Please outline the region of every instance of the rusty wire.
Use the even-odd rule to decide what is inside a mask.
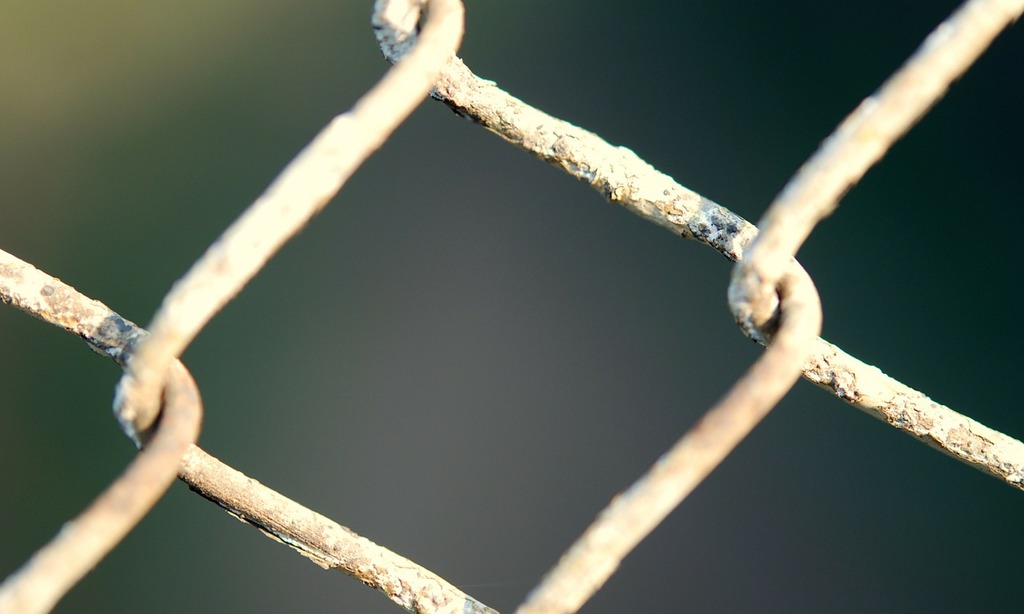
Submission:
[[[767,350],[720,401],[645,475],[606,508],[518,610],[530,614],[575,612],[600,588],[625,556],[705,478],[787,393],[797,379],[820,331],[822,314],[818,295],[809,276],[793,258],[815,225],[838,205],[839,198],[944,94],[950,83],[965,71],[1010,20],[993,13],[987,0],[977,0],[964,6],[934,31],[910,60],[846,120],[789,182],[758,223],[760,233],[734,266],[728,301],[739,325],[752,337],[766,340]]]
[[[75,518],[63,525],[57,535],[0,585],[0,612],[34,613],[48,611],[138,524],[176,479],[181,458],[199,435],[202,410],[196,384],[179,362],[170,366],[157,425],[146,436],[142,449],[121,475]]]
[[[690,493],[709,475],[786,394],[799,378],[802,364],[821,326],[821,308],[816,289],[807,274],[795,267],[783,277],[778,286],[781,317],[766,351],[716,404],[666,453],[638,480],[609,504],[564,555],[517,611],[524,614],[575,612],[608,580],[628,553],[634,548]]]
[[[188,445],[183,449],[175,449],[173,467],[177,476],[193,490],[268,536],[291,547],[323,568],[339,570],[384,593],[394,602],[411,611],[464,612],[484,614],[493,611],[431,572],[282,495],[223,463],[195,445]],[[72,287],[0,249],[0,298],[6,303],[79,336],[95,350],[123,366],[145,332],[101,303],[83,295]],[[20,586],[5,587],[0,599],[0,612],[43,611],[70,586],[60,581],[60,574],[49,575],[67,559],[46,554],[47,567],[39,566],[30,584],[45,593],[46,601],[39,597],[30,598],[40,606],[30,609],[24,595],[30,588],[27,580],[19,580]],[[164,402],[179,406],[175,399],[189,399],[194,392],[194,383],[179,361],[173,361],[170,382],[175,385]],[[136,507],[145,502],[135,494],[117,499]],[[167,425],[162,422],[148,448],[153,448]]]
[[[146,433],[144,447],[120,476],[77,517],[64,525],[55,537],[0,586],[0,612],[48,612],[63,595],[93,568],[148,512],[175,480],[181,458],[199,434],[202,411],[198,390],[190,375],[177,363],[171,363],[157,427]],[[86,299],[69,286],[0,250],[0,300],[92,342],[95,350],[121,362],[141,336],[141,332],[98,302]]]
[[[434,94],[455,109],[513,143],[558,166],[650,220],[712,245],[736,262],[729,290],[729,303],[738,324],[753,339],[769,345],[767,351],[674,447],[626,491],[614,499],[563,556],[517,611],[532,614],[576,612],[616,570],[621,560],[669,514],[731,451],[793,386],[804,366],[816,357],[821,323],[820,303],[811,279],[795,260],[796,252],[818,222],[835,208],[840,197],[933,105],[1003,29],[1021,14],[1024,3],[999,0],[971,0],[938,26],[906,64],[850,115],[800,170],[764,214],[757,237],[748,222],[674,182],[623,148],[614,148],[595,135],[549,117],[472,74],[459,59],[451,61]],[[991,447],[969,460],[964,453],[973,449],[944,443],[961,443],[959,434],[951,440],[936,438],[931,441],[1018,487],[1024,487],[1024,447],[1005,435],[1003,454],[991,455]],[[949,423],[951,411],[936,410],[938,423]],[[382,51],[393,61],[403,57],[382,43]]]
[[[269,259],[335,196],[345,182],[427,95],[441,70],[458,47],[462,37],[463,9],[460,0],[432,0],[416,46],[410,48],[406,60],[395,66],[347,112],[334,118],[283,170],[258,199],[237,218],[167,294],[148,328],[150,334],[133,355],[117,390],[114,408],[123,428],[133,439],[154,420],[166,366],[183,352],[196,335],[223,306],[235,296]],[[376,3],[373,20],[375,26],[397,20],[394,4],[381,0]],[[427,3],[416,2],[417,10]],[[419,14],[399,9],[399,13]]]
[[[324,567],[340,569],[383,592],[409,611],[493,612],[434,574],[269,489],[190,444],[198,434],[199,394],[177,356],[217,312],[314,213],[325,205],[366,156],[376,149],[434,85],[434,94],[461,113],[599,189],[608,198],[685,237],[697,239],[737,262],[730,291],[730,305],[746,334],[769,345],[765,353],[710,412],[624,494],[615,499],[524,603],[523,612],[570,612],[580,608],[614,571],[620,560],[702,480],[787,392],[800,374],[886,421],[1017,487],[1024,488],[1024,445],[932,401],[818,338],[821,314],[812,281],[792,257],[815,224],[835,206],[841,196],[943,93],[999,31],[1024,11],[1022,0],[972,0],[933,33],[908,64],[850,116],[774,202],[761,222],[763,233],[738,216],[659,173],[627,149],[613,147],[592,134],[545,115],[472,74],[453,54],[461,34],[461,2],[433,0],[421,25],[423,2],[377,1],[373,25],[385,56],[399,64],[348,113],[334,120],[168,294],[148,335],[106,307],[0,250],[0,294],[6,302],[76,334],[126,368],[116,406],[123,430],[144,449],[118,482],[2,586],[0,611],[46,611],[146,513],[170,483],[169,466],[195,491]],[[66,560],[65,542],[82,552],[71,572],[56,571],[52,561]],[[93,514],[96,508],[120,508],[124,519]]]
[[[705,244],[735,263],[758,234],[758,228],[734,212],[693,191],[660,172],[628,148],[613,145],[593,133],[552,116],[507,93],[493,82],[476,75],[457,57],[444,69],[433,93],[440,101],[508,142],[557,167],[596,190],[611,201],[680,236]],[[802,371],[805,378],[875,418],[1015,488],[1024,490],[1024,443],[945,406],[822,339],[817,338]],[[973,26],[990,38],[1018,18],[1024,8],[1022,0],[976,0],[963,5],[979,20]],[[950,33],[960,28],[945,24],[922,47],[940,52]],[[764,343],[756,327],[742,327],[757,342]],[[381,48],[390,61],[399,59],[385,47]],[[966,33],[970,39],[976,36],[973,28]]]
[[[132,347],[121,345],[115,356],[125,361],[126,371],[115,396],[115,413],[125,434],[144,449],[121,477],[84,512],[4,584],[0,605],[12,611],[47,611],[148,512],[173,481],[187,446],[197,438],[200,410],[185,415],[182,407],[198,407],[198,396],[185,373],[176,360],[207,322],[263,267],[270,257],[331,199],[361,163],[374,152],[428,94],[439,73],[461,43],[464,10],[459,0],[432,0],[416,45],[409,50],[408,57],[390,71],[347,112],[335,118],[282,172],[257,201],[222,236],[167,295],[146,336],[115,314],[109,314],[94,330],[121,333],[122,326],[103,327],[110,320],[125,325]],[[52,278],[34,293],[20,285],[27,277],[35,282],[48,276],[6,254],[4,301],[82,335],[74,306],[82,296]],[[346,569],[408,608],[418,608],[422,598],[464,609],[466,598],[438,596],[432,576],[426,588],[402,578],[395,580],[377,570],[377,560]],[[338,561],[314,553],[331,548],[304,545],[307,540],[288,534],[294,523],[309,519],[282,497],[273,510],[293,512],[276,531],[254,521],[257,526],[327,566],[344,566]],[[217,467],[217,460],[193,452],[190,467]],[[374,21],[396,19],[384,0],[376,4]],[[153,432],[161,411],[161,392],[166,396],[167,424]],[[240,516],[246,506],[226,499],[220,503]],[[192,486],[210,496],[218,496],[215,487],[199,482]],[[333,533],[322,527],[311,535],[324,540]],[[83,299],[82,309],[107,309]],[[192,429],[180,425],[191,414]],[[193,405],[185,406],[185,399],[194,399]]]

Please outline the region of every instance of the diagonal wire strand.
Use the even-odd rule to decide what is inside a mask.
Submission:
[[[505,140],[581,180],[610,200],[675,234],[708,245],[735,263],[758,234],[757,227],[728,209],[687,188],[650,165],[628,148],[612,145],[595,134],[547,114],[502,90],[492,81],[475,76],[458,57],[453,59],[442,73],[432,95],[459,113]],[[806,379],[895,428],[1015,488],[1024,490],[1024,443],[953,410],[850,355],[822,338],[817,339],[802,372]],[[1022,0],[987,0],[982,7],[1004,25],[1018,18],[1024,8]],[[393,62],[400,58],[382,45],[386,59]],[[756,329],[745,329],[757,342],[764,343]]]
[[[634,548],[717,467],[750,431],[760,422],[799,379],[803,362],[821,326],[821,308],[817,293],[809,277],[800,269],[784,277],[779,289],[781,312],[780,324],[766,350],[720,401],[707,412],[691,429],[638,480],[609,504],[548,573],[517,610],[519,614],[575,612],[592,597],[616,570],[625,556]]]
[[[149,326],[149,335],[139,346],[119,384],[114,408],[125,432],[134,439],[148,428],[155,416],[165,368],[178,357],[212,317],[265,265],[275,252],[329,202],[360,164],[373,153],[427,95],[442,68],[455,52],[462,38],[463,8],[460,0],[431,0],[417,45],[401,47],[409,53],[347,112],[334,118],[285,168],[270,186],[218,239],[167,294]],[[374,23],[402,18],[386,0],[380,0],[375,4]],[[426,2],[417,2],[414,17]]]
[[[418,41],[405,60],[393,68],[347,112],[335,118],[280,174],[261,197],[239,218],[170,291],[153,319],[151,335],[134,334],[132,351],[120,350],[120,358],[128,358],[127,370],[116,391],[115,412],[123,430],[139,446],[152,439],[122,477],[76,520],[5,584],[20,605],[26,596],[49,594],[48,601],[40,598],[39,609],[45,611],[111,549],[148,511],[173,480],[186,445],[195,440],[199,424],[189,440],[172,447],[164,440],[179,430],[167,429],[167,434],[153,433],[161,408],[160,392],[172,384],[176,391],[181,369],[175,360],[215,313],[224,306],[309,219],[324,207],[356,169],[425,98],[444,64],[452,57],[462,38],[463,8],[460,0],[431,0]],[[398,18],[383,0],[375,5],[374,21]],[[80,563],[60,565],[71,554]],[[168,399],[183,396],[168,388]],[[416,13],[427,3],[420,1]]]
[[[709,243],[722,240],[714,234],[723,230],[739,239],[728,246],[737,261],[730,284],[729,303],[738,323],[748,335],[768,344],[768,350],[716,405],[639,480],[610,503],[517,610],[524,614],[575,612],[606,582],[626,555],[711,472],[795,383],[805,360],[813,353],[821,322],[820,304],[812,282],[794,259],[796,252],[817,222],[833,210],[842,194],[866,172],[942,95],[948,87],[1020,12],[997,0],[972,0],[936,29],[909,61],[837,129],[769,207],[760,224],[762,230],[741,259],[747,240],[736,231],[743,227],[738,219],[722,225],[686,226],[692,236],[702,236]],[[644,215],[656,211],[635,197],[640,193],[671,196],[674,182],[654,171],[652,175],[663,181],[636,190],[616,185],[607,176],[619,172],[629,181],[632,168],[616,168],[606,160],[633,153],[609,151],[598,137],[573,130],[604,157],[580,164],[561,155],[575,145],[562,133],[538,148],[545,138],[535,122],[522,131],[510,130],[508,123],[493,122],[487,127],[601,188],[610,199],[622,201]],[[435,95],[461,111],[466,109],[452,98],[494,86],[477,79],[464,88],[468,71],[456,59],[450,66]],[[683,188],[680,201],[701,212],[715,211],[716,205]],[[684,221],[658,210],[655,220],[675,226]],[[474,110],[501,115],[501,106]],[[509,103],[511,98],[492,90],[499,102]],[[389,60],[397,57],[381,45]],[[719,217],[729,219],[728,211],[718,211]],[[466,113],[475,120],[481,115]]]
[[[645,478],[613,503],[601,518],[625,518],[640,539],[661,520],[654,514],[631,515],[630,510],[657,508],[665,514],[711,470],[797,379],[802,358],[813,348],[804,376],[925,440],[1021,487],[1020,443],[940,406],[816,337],[821,315],[812,283],[792,257],[815,223],[831,210],[839,196],[945,91],[949,81],[982,51],[990,38],[1022,12],[1020,1],[972,0],[960,12],[965,22],[942,24],[912,62],[934,50],[955,49],[968,60],[949,62],[919,108],[897,95],[891,105],[910,119],[860,128],[886,100],[885,88],[854,113],[787,187],[762,221],[769,238],[757,237],[753,225],[662,175],[624,148],[614,148],[591,134],[538,113],[474,76],[456,59],[444,72],[434,93],[458,110],[466,111],[450,97],[462,87],[496,96],[501,105],[522,107],[553,123],[533,125],[531,135],[511,123],[501,127],[503,137],[535,152],[602,190],[609,198],[685,236],[708,243],[733,260],[740,260],[747,245],[751,249],[736,269],[729,300],[744,331],[763,342],[770,340],[768,350],[726,397],[651,471],[650,484],[667,475],[663,486],[643,486]],[[150,430],[160,411],[158,391],[169,385],[166,402],[170,406],[183,370],[175,359],[213,314],[237,293],[276,250],[331,198],[360,161],[339,150],[350,121],[359,116],[386,126],[380,133],[358,134],[357,142],[371,153],[403,117],[389,127],[374,102],[385,101],[388,79],[427,53],[443,28],[432,25],[453,17],[448,0],[433,0],[419,40],[411,33],[418,25],[419,4],[378,1],[374,25],[385,53],[398,58],[410,47],[414,51],[350,112],[334,120],[173,290],[153,321],[158,333],[148,338],[114,313],[101,320],[93,346],[117,361],[132,357],[119,398],[119,418],[130,437],[154,447],[162,429]],[[262,521],[249,510],[233,506],[225,490],[207,489],[195,476],[209,470],[223,480],[230,472],[193,446],[182,463],[182,473],[193,476],[192,488],[324,566],[336,566],[333,559],[283,519],[300,512],[280,495],[261,501],[259,510],[277,509]],[[605,562],[596,574],[567,576],[568,582],[552,583],[557,599],[551,612],[578,608],[601,584],[632,545],[596,524],[597,550],[619,549],[621,554],[597,552]],[[386,581],[367,581],[412,611],[429,603],[408,601],[401,582],[393,586]],[[39,313],[39,304],[19,306],[53,323],[76,319],[72,312]],[[241,475],[236,485],[242,494],[263,486]],[[905,85],[916,88],[940,63],[909,79]],[[817,177],[828,176],[829,165],[840,171],[829,179],[835,185],[822,189]],[[983,45],[956,47],[966,31]],[[349,574],[360,577],[366,562],[349,563]],[[469,603],[456,596],[448,605],[470,612]],[[310,203],[297,214],[288,198]],[[581,148],[596,148],[599,157],[578,156]],[[277,225],[282,232],[249,231]],[[487,126],[485,107],[483,116],[465,113]],[[0,260],[0,274],[16,270]],[[854,150],[854,163],[840,155]],[[146,358],[132,358],[135,346]],[[840,133],[854,134],[844,145]],[[641,181],[649,171],[654,185]]]
[[[188,372],[176,363],[171,365],[157,426],[149,433],[141,451],[118,478],[75,518],[64,525],[53,539],[41,548],[21,567],[0,584],[0,612],[25,614],[50,611],[68,591],[105,557],[152,508],[175,480],[182,457],[199,435],[202,409],[198,391]],[[97,309],[98,303],[82,300],[74,290],[0,250],[0,299],[46,320],[42,314],[53,314],[50,321],[84,337],[103,331],[125,331],[120,318]],[[109,355],[122,356],[124,348],[133,345],[139,335],[130,330],[121,348],[112,353],[110,345],[97,349]]]
[[[954,80],[964,73],[1000,33],[1024,11],[1024,0],[969,0],[932,31],[905,64],[847,116],[786,185],[758,224],[761,231],[747,258],[735,268],[730,291],[730,301],[740,326],[752,334],[771,318],[774,310],[774,286],[786,265],[817,223],[833,211],[842,195],[860,179],[946,92]]]
[[[392,601],[411,612],[440,612],[456,614],[494,614],[494,610],[467,595],[436,574],[282,495],[225,464],[194,445],[188,445],[183,458],[180,453],[174,457],[174,468],[178,475],[192,490],[273,539],[287,545],[325,569],[336,569],[384,593]],[[104,305],[83,295],[71,287],[0,249],[0,300],[80,337],[96,351],[123,366],[145,332]],[[1,602],[1,612],[23,612],[24,602]],[[178,377],[177,372],[187,373],[178,361],[173,361],[172,384]],[[153,440],[162,433],[165,425],[162,420]]]

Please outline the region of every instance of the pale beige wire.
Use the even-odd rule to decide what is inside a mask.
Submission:
[[[469,596],[438,575],[286,497],[220,461],[193,444],[183,451],[176,447],[172,461],[179,477],[193,490],[280,543],[284,543],[323,568],[340,571],[379,591],[406,611],[478,614],[491,614],[495,611]],[[68,285],[0,249],[0,300],[83,338],[96,352],[109,357],[122,366],[145,332],[98,301],[86,297]],[[69,571],[79,569],[86,558],[73,549],[53,552],[34,565],[33,578],[15,578],[0,598],[0,612],[45,611],[55,598]],[[186,396],[195,388],[178,360],[173,362],[170,394],[175,395],[180,379]],[[150,446],[166,431],[165,414]],[[170,396],[171,419],[176,416],[177,396]],[[79,525],[72,539],[95,527]],[[131,507],[141,502],[134,495],[125,501]],[[100,534],[118,525],[101,526]]]
[[[640,480],[610,504],[521,606],[520,612],[571,612],[577,610],[612,574],[623,557],[679,503],[787,391],[805,363],[821,355],[816,344],[821,311],[812,285],[793,257],[813,226],[833,209],[840,196],[943,94],[950,84],[1020,12],[1020,2],[972,0],[936,29],[906,65],[846,120],[769,208],[761,224],[765,238],[758,237],[736,268],[730,288],[730,306],[746,333],[764,342],[764,326],[774,330],[774,318],[779,317],[779,328],[764,356],[710,412]],[[537,121],[546,117],[500,91],[493,83],[477,79],[457,60],[453,60],[438,83],[437,96],[508,140],[556,164],[648,218],[713,245],[734,259],[740,259],[754,232],[743,220],[653,170],[628,150],[611,147],[597,137],[561,122]],[[1020,486],[1020,464],[1008,481]],[[1006,477],[1003,466],[985,465],[994,473]]]
[[[123,428],[133,438],[146,429],[155,416],[165,370],[215,314],[245,286],[283,244],[294,235],[329,202],[356,169],[426,97],[440,72],[460,44],[463,28],[463,8],[460,0],[430,0],[417,45],[347,112],[334,118],[285,168],[260,197],[217,240],[167,294],[149,326],[149,336],[138,346],[118,387],[115,407]],[[377,0],[373,19],[375,28],[417,15],[426,2],[416,2],[407,10],[385,0]]]
[[[188,373],[177,363],[171,363],[166,381],[159,421],[147,435],[143,448],[121,475],[75,518],[64,524],[54,538],[0,584],[0,613],[28,614],[50,611],[67,592],[103,559],[151,509],[175,480],[182,457],[199,435],[202,410],[197,388]],[[107,315],[98,303],[82,301],[71,288],[0,250],[0,296],[2,300],[83,337],[94,336],[101,330],[118,330],[120,319]],[[130,335],[116,353],[119,357],[136,336]]]
[[[46,611],[109,551],[152,506],[174,478],[186,445],[194,441],[198,431],[198,416],[192,437],[182,442],[180,428],[153,429],[161,409],[161,394],[168,385],[168,398],[182,398],[183,393],[176,392],[181,374],[175,360],[212,316],[260,270],[269,258],[331,199],[345,181],[426,96],[443,66],[453,55],[462,37],[463,9],[460,0],[431,0],[418,42],[404,61],[395,67],[348,112],[334,119],[284,170],[259,199],[224,234],[171,290],[153,319],[152,334],[137,339],[136,351],[128,354],[129,366],[118,388],[114,409],[123,429],[138,445],[154,437],[125,473],[98,500],[6,582],[0,597],[9,596],[12,610]],[[394,18],[386,0],[378,1],[373,20]],[[173,410],[167,419],[171,426],[179,423]],[[165,441],[172,435],[178,436],[174,443]]]
[[[529,595],[517,611],[521,613],[575,612],[592,597],[617,569],[623,558],[702,482],[779,401],[800,377],[801,365],[821,326],[821,310],[817,293],[809,277],[800,270],[784,277],[779,286],[781,313],[780,324],[765,352],[719,401],[665,454],[646,473],[624,492],[616,496]]]
[[[774,287],[784,267],[818,222],[833,211],[842,195],[864,175],[945,93],[953,82],[984,52],[999,33],[1020,16],[1024,8],[1024,0],[969,0],[933,31],[905,64],[846,118],[787,184],[758,224],[761,232],[748,257],[735,268],[730,289],[730,303],[741,327],[754,332],[771,317],[775,307]]]
[[[1021,487],[1020,443],[939,406],[937,412],[922,412],[921,404],[928,399],[815,337],[821,318],[812,283],[791,257],[816,222],[832,208],[844,189],[875,161],[945,89],[948,79],[904,117],[873,110],[887,99],[886,87],[899,80],[899,74],[845,122],[807,167],[820,163],[820,170],[800,172],[763,220],[769,239],[759,239],[736,275],[738,289],[730,291],[742,326],[755,337],[772,338],[767,351],[736,386],[641,480],[613,502],[523,606],[523,611],[573,611],[614,571],[621,557],[690,491],[789,388],[803,356],[809,354],[804,376],[925,440]],[[675,183],[624,148],[615,148],[591,134],[542,114],[471,74],[454,58],[437,83],[435,94],[477,121],[602,190],[609,198],[678,233],[703,241],[737,261],[757,231],[743,219]],[[141,379],[127,380],[122,396],[123,424],[133,439],[143,439],[159,409],[146,395],[158,393],[164,381],[158,365],[171,369],[170,385],[184,372],[174,358],[213,314],[231,298],[287,237],[229,231],[194,268],[212,271],[177,287],[179,303],[167,301],[153,323],[168,319],[157,342],[144,341],[142,332],[97,302],[76,294],[73,310],[60,309],[38,298],[67,287],[51,277],[47,292],[25,293],[20,289],[27,265],[0,251],[0,287],[5,303],[22,291],[20,307],[82,336],[100,351],[119,361],[130,355],[133,346],[152,347],[153,360],[139,360]],[[423,585],[380,569],[418,567],[283,497],[220,463],[193,446],[181,466],[182,476],[195,490],[324,566],[340,568],[379,589],[410,611],[492,612],[424,570]],[[311,190],[300,189],[315,210],[322,206],[357,165],[331,147],[333,130],[345,133],[341,115],[293,162],[244,217],[253,229],[287,218],[296,231],[312,213],[293,214],[278,198],[309,179]],[[909,65],[951,46],[971,59],[937,63],[945,71],[962,71],[984,47],[976,45],[1021,14],[1022,2],[971,1],[957,13],[955,27],[941,26]],[[421,3],[381,1],[373,20],[384,52],[396,60],[415,41]],[[982,436],[989,445],[973,456],[958,449],[951,440]],[[433,37],[431,24],[451,3],[434,0],[420,38]],[[235,291],[211,292],[203,286],[211,280],[231,281]],[[262,258],[251,272],[233,259],[241,256]],[[815,171],[833,178],[833,188],[814,184]],[[893,94],[899,113],[913,105]],[[773,320],[776,295],[780,303],[778,329]],[[531,131],[507,116],[534,122]],[[846,130],[853,136],[846,145],[838,135]],[[940,428],[910,426],[927,422]],[[861,160],[848,167],[840,160]],[[841,172],[828,175],[830,164]],[[188,294],[202,295],[193,304]],[[427,590],[440,584],[440,594]]]
[[[758,223],[761,232],[734,268],[728,301],[738,323],[751,334],[769,339],[767,350],[718,405],[710,410],[654,467],[623,494],[615,499],[551,570],[518,610],[521,614],[576,612],[616,570],[620,562],[733,448],[783,396],[798,378],[804,361],[809,356],[821,325],[820,304],[812,283],[793,258],[815,225],[838,205],[838,199],[944,94],[951,82],[960,76],[1012,19],[1012,14],[998,11],[991,0],[971,0],[937,28],[911,58],[881,88],[840,125],[781,192]]]
[[[498,136],[588,184],[611,201],[680,236],[706,244],[735,262],[758,233],[758,228],[730,210],[685,187],[653,167],[628,148],[612,145],[593,133],[547,114],[502,90],[494,82],[474,75],[457,57],[442,71],[434,95],[462,116],[467,117]],[[953,410],[850,355],[824,339],[817,338],[803,371],[804,377],[874,417],[927,444],[1018,489],[1024,489],[1024,443]],[[1005,25],[1021,14],[1021,0],[971,3],[972,11],[981,5],[985,17],[992,16]],[[399,59],[386,47],[381,47],[390,62]],[[744,329],[746,333],[763,343],[757,330]]]

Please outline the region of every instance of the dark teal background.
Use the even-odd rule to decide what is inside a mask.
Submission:
[[[207,413],[201,444],[234,467],[441,574],[491,606],[509,613],[606,502],[638,476],[718,397],[761,351],[737,332],[725,303],[729,262],[603,201],[598,194],[454,115],[437,102],[426,102],[334,200],[199,337],[184,357],[203,390]],[[0,23],[0,245],[144,325],[168,288],[321,126],[347,107],[386,70],[369,28],[370,2],[55,3],[7,2]],[[1024,495],[891,429],[802,381],[745,443],[634,552],[584,612],[993,612],[1019,609]],[[462,56],[473,70],[541,108],[625,145],[685,185],[756,221],[777,191],[842,117],[884,80],[956,4],[952,2],[469,2]],[[1013,27],[818,228],[799,255],[823,295],[826,338],[943,403],[1015,437],[1024,437],[1019,395],[1020,232],[1024,199],[1024,29]],[[102,489],[133,456],[108,409],[119,370],[69,335],[8,308],[0,313],[0,575],[11,572]],[[156,509],[59,607],[60,612],[397,611],[384,598],[336,572],[325,572],[176,484]]]

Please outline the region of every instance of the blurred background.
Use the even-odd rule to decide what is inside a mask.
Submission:
[[[731,265],[712,250],[674,237],[432,102],[425,102],[315,220],[201,334],[184,357],[205,395],[204,448],[241,471],[431,569],[489,605],[510,612],[612,496],[634,480],[717,399],[761,351],[735,328],[724,298]],[[36,3],[6,2],[0,24],[0,246],[145,326],[167,289],[330,117],[345,110],[386,70],[369,28],[370,2],[282,1]],[[666,611],[1009,611],[1020,604],[1023,494],[918,443],[802,381],[750,438],[629,557],[583,612]],[[839,121],[894,70],[957,3],[892,0],[853,3],[470,1],[462,56],[473,70],[535,105],[633,150],[690,188],[756,221],[777,191]],[[799,255],[823,295],[825,338],[930,396],[996,429],[1024,438],[1024,421],[1013,383],[1020,375],[1018,239],[1024,201],[1024,28],[1012,28],[815,232]],[[8,575],[108,484],[134,454],[109,413],[118,369],[66,333],[6,307],[0,317],[0,573]],[[385,598],[339,573],[321,570],[176,484],[144,522],[58,606],[60,612],[397,611]]]

